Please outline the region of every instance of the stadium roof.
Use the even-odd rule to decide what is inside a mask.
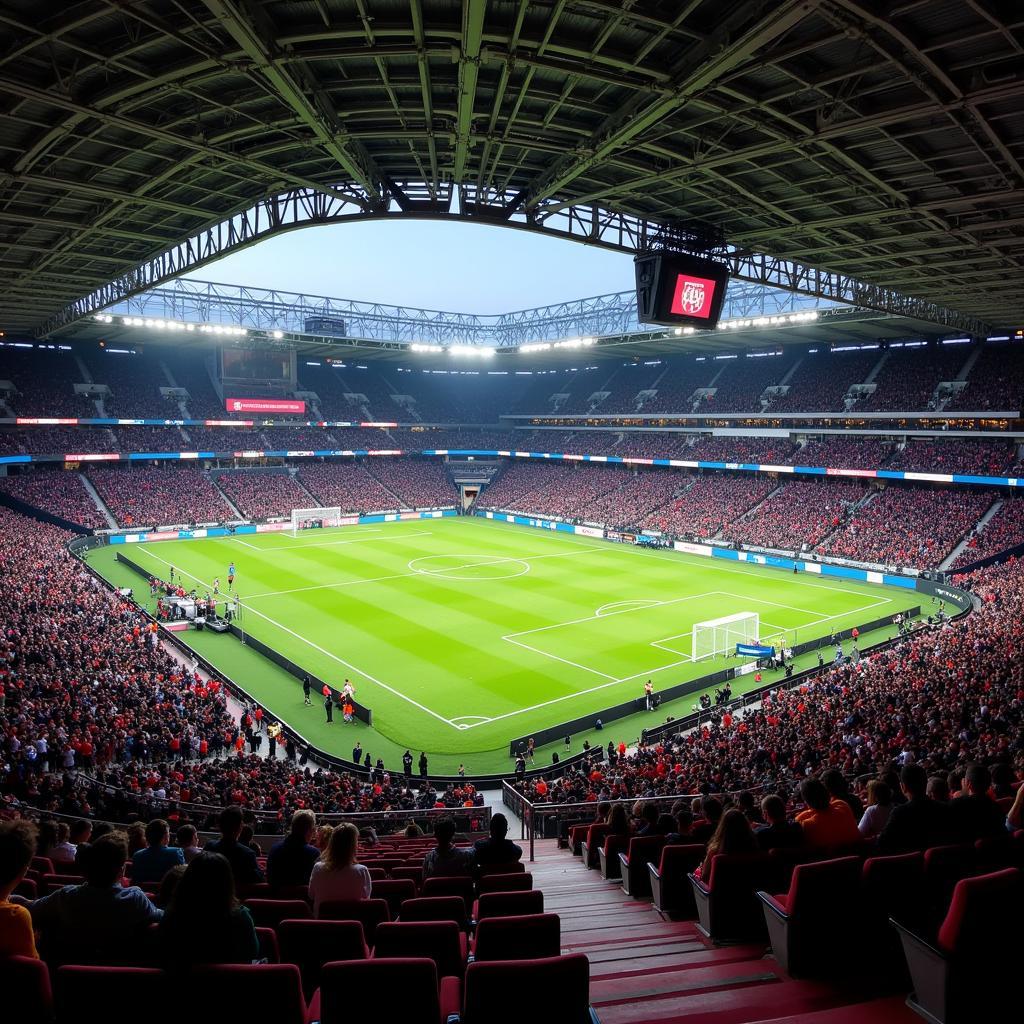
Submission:
[[[5,0],[0,18],[7,44],[0,60],[0,274],[0,327],[47,330],[281,230],[357,217],[454,216],[562,233],[591,243],[636,250],[661,237],[697,250],[717,246],[741,277],[965,328],[945,311],[901,305],[899,292],[1002,327],[1024,324],[1024,8],[1015,0],[898,0],[882,15],[870,0],[462,0],[149,0],[128,4],[99,0]]]

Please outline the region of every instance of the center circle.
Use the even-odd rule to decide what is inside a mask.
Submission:
[[[407,566],[411,571],[423,575],[462,581],[490,581],[514,578],[526,574],[530,569],[529,563],[523,560],[494,555],[460,553],[425,556],[410,561]]]

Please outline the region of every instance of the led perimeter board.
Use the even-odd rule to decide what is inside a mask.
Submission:
[[[637,254],[634,260],[635,268],[638,320],[643,323],[671,326],[688,326],[700,328],[714,328],[719,320],[729,278],[729,270],[724,264],[686,254],[663,251]]]

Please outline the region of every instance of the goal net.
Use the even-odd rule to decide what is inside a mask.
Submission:
[[[737,613],[732,615],[694,624],[692,635],[692,658],[695,662],[716,656],[735,654],[736,643],[753,644],[757,642],[759,635],[759,617],[757,613]]]
[[[308,508],[292,509],[291,514],[291,536],[296,536],[300,530],[323,527],[335,526],[339,525],[341,518],[341,509],[337,507]]]

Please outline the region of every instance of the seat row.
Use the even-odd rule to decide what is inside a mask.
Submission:
[[[589,1007],[589,962],[583,954],[536,959],[471,963],[462,978],[440,976],[432,958],[361,959],[327,962],[321,965],[317,990],[307,1000],[299,967],[294,964],[222,965],[196,969],[181,977],[156,968],[64,966],[56,970],[53,983],[45,962],[21,957],[0,959],[0,983],[11,1018],[41,1024],[79,1022],[86,1007],[142,1006],[150,1024],[177,1024],[184,1003],[204,1020],[234,1020],[242,1010],[256,1024],[340,1024],[355,1020],[401,1020],[405,1024],[522,1024],[523,1000],[508,998],[511,991],[542,994],[546,1013],[562,1024],[587,1024],[593,1019]]]

